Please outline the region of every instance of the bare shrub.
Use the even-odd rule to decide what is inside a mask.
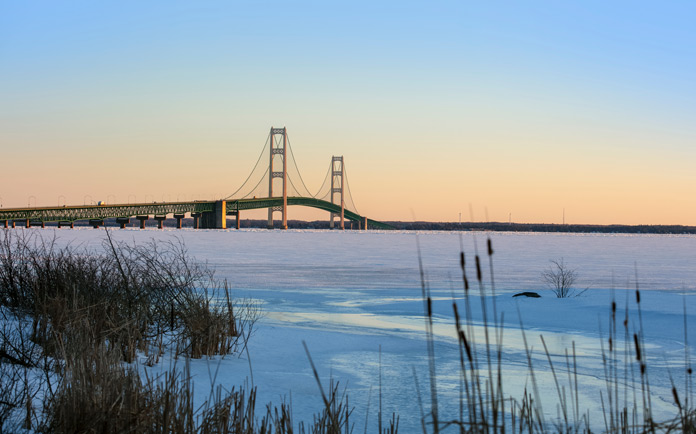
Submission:
[[[572,288],[577,279],[577,274],[575,270],[568,268],[564,262],[563,257],[559,260],[552,260],[550,261],[552,265],[546,270],[541,273],[542,278],[558,298],[565,298],[580,295],[583,291],[579,293]]]
[[[44,239],[29,231],[0,231],[0,310],[2,322],[0,329],[0,429],[12,431],[41,424],[43,430],[54,432],[126,432],[128,427],[141,427],[132,432],[149,432],[156,414],[158,432],[192,432],[193,408],[183,408],[191,403],[192,387],[172,371],[168,378],[142,382],[138,374],[120,363],[134,361],[139,351],[144,351],[151,365],[168,346],[187,357],[234,353],[244,349],[259,313],[256,303],[233,299],[226,283],[215,282],[213,272],[204,265],[191,260],[181,242],[134,245],[114,243],[108,235],[102,251],[79,250],[70,246],[58,249],[54,239]],[[213,424],[222,414],[221,407],[244,397],[219,394],[220,400],[200,411]],[[38,416],[34,407],[44,402],[43,416]],[[181,419],[166,419],[171,414],[180,414]],[[178,408],[162,408],[171,402]],[[154,346],[156,355],[147,354]]]
[[[19,317],[26,316],[32,318],[32,341],[38,343],[46,353],[61,357],[62,352],[82,352],[102,343],[121,352],[121,360],[132,362],[138,350],[144,350],[155,342],[161,347],[163,335],[171,336],[180,352],[193,357],[233,353],[243,348],[259,313],[254,303],[232,299],[227,285],[215,281],[213,270],[191,260],[182,242],[147,243],[143,245],[115,244],[108,235],[102,252],[81,251],[71,247],[57,248],[54,240],[46,240],[34,235],[5,231],[0,234],[0,302]],[[90,339],[83,339],[81,334],[88,334]]]
[[[5,307],[0,307],[0,432],[18,432],[24,429],[30,429],[35,426],[39,418],[35,406],[41,406],[39,396],[47,390],[50,391],[57,380],[55,373],[56,364],[51,358],[47,357],[40,346],[31,340],[31,320],[27,318],[16,318]]]

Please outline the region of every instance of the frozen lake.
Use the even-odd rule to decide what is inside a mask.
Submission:
[[[603,428],[599,390],[606,392],[600,340],[608,336],[611,300],[617,301],[620,324],[628,312],[630,332],[641,330],[635,299],[636,275],[641,291],[641,305],[653,407],[657,420],[676,415],[671,393],[670,375],[681,392],[685,385],[685,310],[691,348],[696,332],[696,236],[568,234],[492,233],[495,293],[493,297],[485,233],[317,231],[215,230],[125,230],[113,230],[114,239],[130,243],[181,239],[193,257],[214,267],[217,278],[226,279],[237,297],[252,298],[262,304],[263,316],[258,322],[247,355],[195,362],[197,396],[207,397],[211,371],[218,370],[216,382],[227,387],[254,382],[260,404],[291,399],[295,422],[306,420],[323,405],[301,342],[306,342],[325,386],[330,377],[347,386],[356,432],[363,432],[366,416],[371,433],[376,430],[379,374],[379,352],[381,347],[382,402],[385,418],[395,412],[399,415],[401,432],[420,430],[420,413],[414,376],[416,372],[426,413],[429,407],[428,365],[418,262],[418,241],[428,284],[433,298],[436,367],[441,419],[455,419],[459,410],[459,355],[452,311],[453,298],[464,311],[462,276],[459,266],[460,245],[466,254],[472,307],[471,318],[477,342],[483,343],[481,298],[473,267],[476,245],[482,256],[485,302],[489,308],[495,303],[498,314],[504,314],[502,356],[505,394],[520,398],[525,387],[531,390],[529,370],[519,322],[523,320],[545,414],[552,420],[556,415],[556,391],[539,335],[543,335],[558,372],[566,379],[564,352],[575,344],[578,363],[580,409],[591,411],[593,425]],[[543,284],[541,274],[554,259],[561,259],[578,273],[577,289],[590,288],[578,298],[558,299]],[[105,237],[103,229],[55,230],[59,243],[99,248]],[[511,298],[517,291],[538,291],[542,299]],[[51,237],[54,231],[30,229]],[[623,350],[623,330],[618,345]]]

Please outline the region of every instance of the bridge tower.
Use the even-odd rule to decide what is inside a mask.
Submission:
[[[268,197],[274,197],[273,190],[274,178],[282,178],[282,194],[283,202],[282,206],[276,207],[269,207],[268,212],[268,228],[272,230],[274,226],[273,219],[273,213],[279,210],[282,214],[282,229],[287,229],[287,156],[286,152],[287,138],[286,128],[275,128],[271,127],[270,134],[270,151],[269,174],[269,190]],[[282,159],[282,171],[274,171],[274,161],[277,157]],[[276,143],[275,135],[282,135],[282,139]]]
[[[337,204],[336,200],[336,195],[339,195],[341,209],[340,216],[340,229],[345,229],[344,214],[345,207],[344,194],[344,165],[343,156],[332,156],[331,175],[331,203]],[[330,228],[333,229],[335,225],[335,218],[340,215],[331,212],[330,217]]]

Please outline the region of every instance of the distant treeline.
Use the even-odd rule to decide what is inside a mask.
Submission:
[[[529,232],[604,233],[671,234],[696,234],[696,226],[672,225],[603,225],[573,224],[515,223],[491,222],[487,223],[479,222],[431,222],[419,221],[415,222],[385,221],[398,230],[472,231]],[[327,220],[312,221],[288,220],[288,228],[293,229],[329,229],[329,224]],[[266,228],[268,220],[250,219],[241,219],[240,224],[241,228]],[[346,229],[358,229],[358,224],[355,222],[345,221]],[[184,227],[193,227],[192,219],[184,219],[182,223]],[[170,219],[164,222],[166,227],[174,227],[176,220]],[[227,228],[234,228],[235,224],[234,218],[228,218]],[[152,227],[157,225],[156,220],[148,220],[145,225]],[[115,220],[107,219],[107,226],[117,226]],[[133,218],[130,227],[136,227],[139,223]],[[80,226],[89,226],[87,221],[75,223]],[[275,221],[275,228],[280,227],[280,221]]]
[[[448,231],[467,231],[482,230],[508,232],[562,232],[585,233],[631,233],[654,234],[696,234],[696,226],[670,225],[598,225],[576,224],[554,224],[532,223],[528,224],[493,222],[486,223],[480,222],[430,222],[420,221],[416,222],[384,221],[398,230],[425,230]],[[295,229],[329,229],[329,221],[312,221],[288,220],[288,227]],[[242,228],[266,228],[267,220],[243,220],[239,223]],[[346,229],[358,229],[357,223],[346,221]],[[230,227],[232,221],[228,221],[228,227]],[[277,228],[280,222],[275,222]]]
[[[465,231],[482,230],[508,232],[559,232],[582,233],[629,233],[652,234],[696,234],[696,226],[670,225],[603,225],[573,224],[513,223],[491,222],[487,223],[477,222],[393,222],[385,222],[400,230],[433,230],[452,231],[461,230]]]

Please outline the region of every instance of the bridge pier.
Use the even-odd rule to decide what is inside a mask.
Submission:
[[[205,213],[201,213],[199,228],[202,229],[210,229],[215,228],[215,213],[211,212],[203,212]]]
[[[194,213],[191,213],[191,216],[193,220],[193,228],[195,229],[199,229],[200,227],[200,221],[201,213],[196,213],[198,212]]]
[[[366,217],[364,217],[364,221],[363,226],[364,230],[367,230],[368,228],[368,218]]]
[[[158,215],[154,216],[154,219],[158,221],[158,229],[163,229],[163,223],[166,219],[166,215],[162,216],[156,216]]]
[[[227,215],[231,215],[236,217],[236,226],[235,224],[236,229],[240,229],[240,211],[238,210],[236,211],[229,211],[228,210]]]
[[[28,219],[26,219],[25,224],[25,228],[29,228],[31,227],[30,220]]]
[[[4,228],[8,228],[8,220],[4,220]]]
[[[223,201],[217,201],[215,205],[215,229],[226,229],[227,214],[226,211],[226,201],[222,200]]]
[[[89,222],[93,227],[95,229],[99,229],[100,226],[104,226],[104,220],[100,219],[90,219]]]
[[[201,213],[200,220],[200,228],[205,229],[226,229],[226,201],[217,201],[213,212],[207,212]]]
[[[69,225],[71,229],[74,228],[74,222],[70,221],[58,221],[58,227],[59,229],[62,228],[63,224]]]
[[[276,207],[269,207],[269,218],[267,228],[270,229],[274,229],[274,226],[273,213],[277,211],[277,212],[281,212],[282,216],[281,224],[280,228],[283,229],[287,229],[287,219],[286,219],[283,206],[278,206]]]
[[[174,218],[176,218],[177,222],[177,226],[176,224],[177,229],[181,229],[182,227],[182,219],[185,218],[185,214],[174,214]]]
[[[16,223],[17,222],[13,221],[11,223],[11,227],[13,230],[16,226]]]
[[[126,225],[130,223],[130,218],[117,218],[116,221],[119,225],[121,229],[125,229]]]
[[[136,220],[137,218],[140,222],[140,229],[145,229],[145,223],[149,218],[150,217],[146,215],[144,216],[136,216]]]

